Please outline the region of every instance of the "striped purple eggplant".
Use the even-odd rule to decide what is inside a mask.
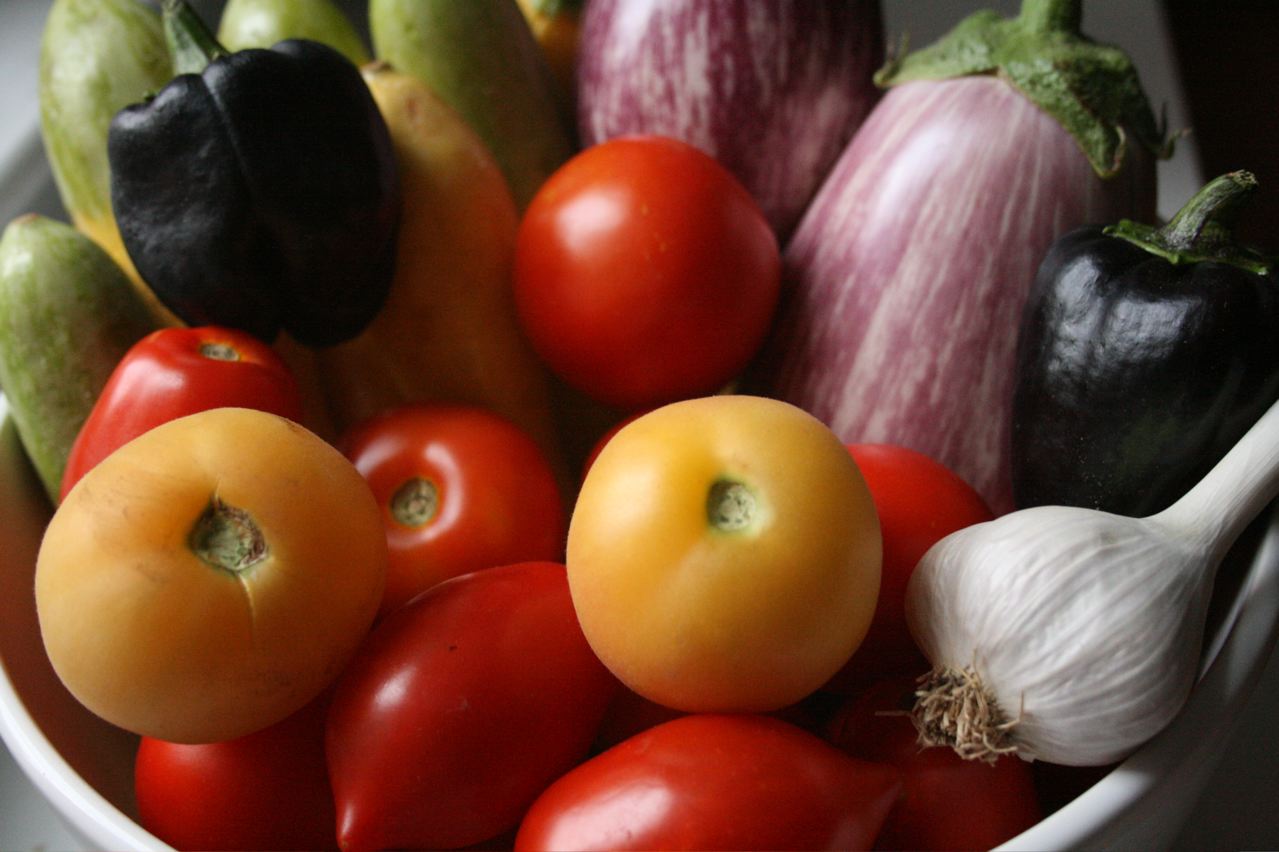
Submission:
[[[1076,134],[1001,73],[933,78],[911,75],[890,87],[838,161],[799,224],[784,256],[785,289],[775,332],[753,373],[757,389],[804,407],[829,425],[846,442],[885,442],[909,446],[947,465],[974,486],[997,513],[1011,509],[1010,436],[1016,347],[1022,313],[1037,266],[1056,237],[1081,224],[1154,215],[1156,149],[1129,144],[1135,136],[1150,137],[1154,118],[1137,110],[1142,132],[1126,131],[1087,151]],[[1046,3],[1027,0],[1021,16]]]
[[[871,77],[884,58],[880,0],[589,0],[582,19],[578,77],[578,122],[583,145],[622,135],[647,133],[671,136],[693,144],[719,160],[751,191],[780,238],[788,235],[832,164],[879,95]]]

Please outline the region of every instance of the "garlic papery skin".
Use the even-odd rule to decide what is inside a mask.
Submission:
[[[1047,506],[1021,510],[953,533],[929,549],[914,571],[907,589],[906,617],[916,642],[934,667],[913,713],[923,742],[951,744],[965,758],[990,758],[1005,751],[1064,765],[1102,766],[1124,758],[1160,730],[1179,712],[1194,684],[1199,667],[1205,620],[1217,567],[1239,533],[1279,492],[1279,407],[1272,407],[1201,482],[1170,508],[1149,518],[1129,518],[1088,509]]]

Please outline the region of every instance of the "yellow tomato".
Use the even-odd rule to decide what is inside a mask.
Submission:
[[[387,555],[379,509],[364,479],[340,453],[303,428],[274,414],[222,407],[167,422],[124,445],[83,477],[55,513],[41,542],[34,588],[42,637],[53,667],[71,693],[93,712],[124,729],[173,742],[212,742],[243,735],[282,719],[314,698],[338,675],[370,627],[382,598]]]
[[[778,709],[818,689],[852,654],[868,629],[879,591],[882,540],[870,492],[845,446],[822,423],[793,405],[760,397],[725,395],[673,403],[643,415],[623,427],[603,448],[587,473],[571,520],[567,544],[567,569],[573,601],[586,638],[602,661],[632,690],[661,705],[691,712],[751,712]]]

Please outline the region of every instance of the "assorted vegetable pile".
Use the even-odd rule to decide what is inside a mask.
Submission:
[[[1246,170],[1215,178],[1167,225],[1154,222],[1155,160],[1171,151],[1125,55],[1082,35],[1080,0],[1028,0],[1011,20],[977,11],[934,46],[888,58],[878,1],[369,0],[370,47],[330,0],[231,0],[212,29],[181,0],[54,0],[42,42],[41,103],[46,150],[70,223],[22,215],[0,236],[0,387],[53,510],[34,571],[41,639],[58,676],[85,708],[139,737],[134,779],[139,823],[177,849],[991,848],[1029,828],[1057,805],[1047,793],[1062,767],[1107,768],[1133,752],[1174,718],[1194,685],[1215,575],[1244,529],[1279,493],[1279,303],[1271,258],[1232,239],[1229,226],[1257,184]]]

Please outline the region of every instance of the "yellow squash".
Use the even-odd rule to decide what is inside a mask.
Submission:
[[[396,273],[386,306],[358,338],[314,353],[315,365],[336,431],[343,431],[371,415],[407,402],[449,401],[480,405],[507,418],[530,434],[559,466],[560,453],[554,425],[549,376],[522,333],[515,311],[510,272],[519,213],[498,165],[476,133],[422,82],[383,63],[365,66],[364,75],[390,129],[400,169],[403,203]]]

